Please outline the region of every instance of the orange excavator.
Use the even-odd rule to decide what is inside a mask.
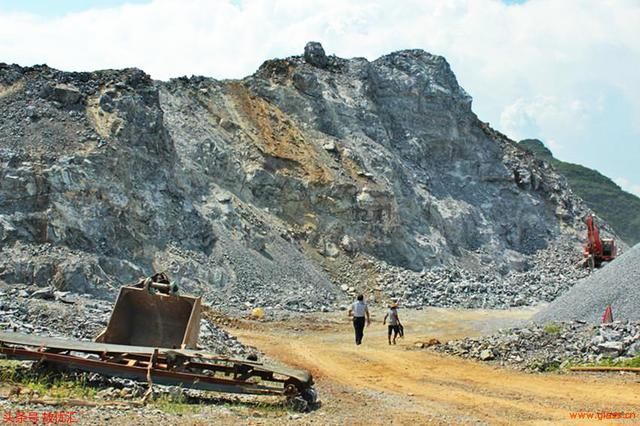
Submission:
[[[593,269],[601,267],[604,263],[612,261],[616,257],[617,249],[614,239],[601,239],[598,227],[597,226],[593,214],[589,214],[585,220],[587,228],[587,241],[585,242],[583,255],[585,260],[585,265]]]

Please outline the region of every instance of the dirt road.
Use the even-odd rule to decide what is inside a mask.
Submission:
[[[315,318],[293,328],[291,323],[264,323],[232,330],[242,341],[255,346],[274,359],[310,370],[314,375],[324,405],[320,409],[297,420],[307,423],[338,424],[422,424],[426,423],[443,424],[479,423],[496,424],[582,424],[579,420],[571,419],[571,412],[594,412],[635,411],[640,425],[640,378],[636,376],[618,376],[559,374],[529,374],[441,355],[414,348],[414,342],[430,337],[442,340],[487,332],[513,320],[528,318],[530,311],[503,312],[431,310],[404,313],[408,337],[395,346],[387,346],[385,330],[381,323],[381,313],[377,313],[374,324],[365,330],[365,340],[362,346],[353,345],[353,331],[344,313]]]

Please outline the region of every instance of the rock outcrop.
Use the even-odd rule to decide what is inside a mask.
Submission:
[[[460,268],[484,279],[535,269],[540,287],[545,285],[545,260],[533,261],[536,252],[550,258],[578,256],[572,253],[586,208],[552,169],[477,118],[471,109],[471,98],[459,85],[445,58],[417,50],[398,51],[370,62],[362,58],[344,59],[325,55],[322,45],[310,43],[302,56],[266,61],[253,76],[237,81],[195,77],[159,82],[137,69],[70,74],[43,66],[29,67],[0,64],[0,280],[77,291],[111,298],[114,287],[155,270],[167,270],[189,292],[203,293],[211,303],[229,306],[272,306],[300,310],[329,308],[346,295],[339,287],[345,283],[351,292],[371,288],[387,268],[414,271]],[[561,255],[549,249],[550,242],[567,248]]]

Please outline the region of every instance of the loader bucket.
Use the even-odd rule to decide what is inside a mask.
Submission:
[[[141,288],[130,286],[123,286],[120,291],[106,329],[96,338],[97,342],[137,346],[146,346],[162,348],[196,348],[200,324],[201,304],[201,298],[174,295],[151,291],[147,288]]]

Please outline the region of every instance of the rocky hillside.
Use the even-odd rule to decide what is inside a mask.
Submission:
[[[539,158],[549,163],[560,173],[566,177],[571,187],[587,204],[590,208],[609,223],[626,243],[633,245],[640,242],[640,198],[623,190],[609,178],[595,170],[576,164],[564,162],[554,158],[552,152],[538,139],[526,139],[519,142],[525,147],[532,152]]]
[[[318,43],[309,43],[303,56],[266,61],[255,74],[241,80],[217,80],[200,76],[156,82],[139,69],[68,73],[42,66],[28,67],[0,64],[0,280],[111,297],[116,287],[153,270],[167,270],[188,292],[204,294],[210,303],[233,307],[268,306],[299,310],[331,308],[357,290],[367,290],[374,298],[421,297],[414,304],[442,304],[473,299],[472,306],[512,305],[551,299],[575,280],[568,267],[581,256],[576,245],[584,230],[580,221],[587,209],[554,170],[478,119],[471,109],[471,98],[459,85],[445,58],[417,50],[398,51],[370,62],[362,58],[344,59],[326,55]]]

